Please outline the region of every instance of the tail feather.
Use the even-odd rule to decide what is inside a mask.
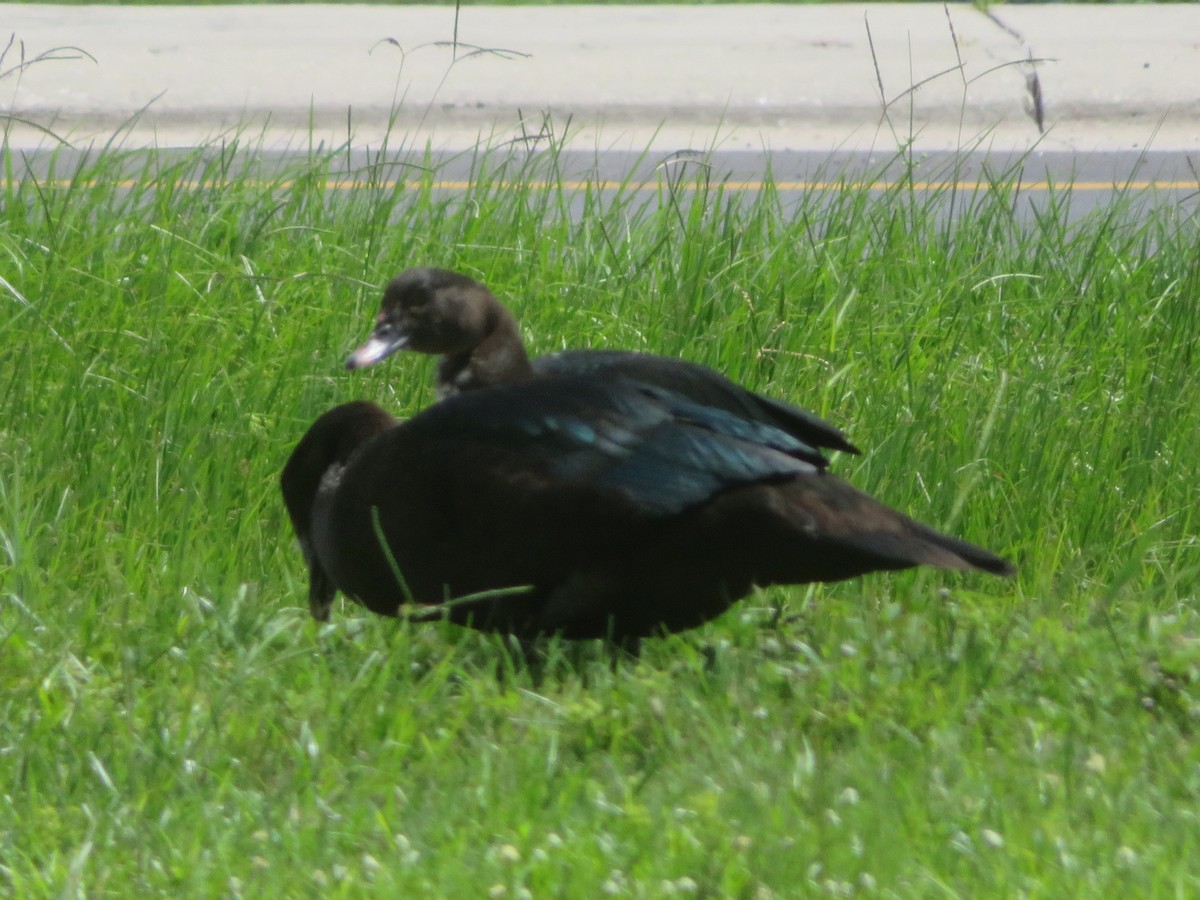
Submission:
[[[925,565],[954,570],[978,570],[1001,576],[1012,576],[1016,571],[1013,565],[990,551],[961,539],[944,534],[913,520],[903,517],[905,527],[901,530],[869,531],[843,539],[864,551],[895,561],[899,567]]]
[[[784,524],[785,534],[774,533],[778,540],[764,556],[775,583],[839,580],[872,571],[903,569],[921,565],[954,570],[978,570],[1001,576],[1011,576],[1016,569],[1000,556],[969,542],[942,533],[887,506],[832,475],[815,473],[774,488],[776,508]],[[791,552],[779,552],[787,545]]]

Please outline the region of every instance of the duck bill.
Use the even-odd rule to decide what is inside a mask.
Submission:
[[[401,335],[386,339],[373,334],[369,339],[355,350],[347,359],[345,363],[346,368],[352,370],[372,365],[379,362],[396,352],[408,346],[409,340],[407,335]]]

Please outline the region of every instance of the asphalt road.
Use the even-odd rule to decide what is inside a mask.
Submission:
[[[1018,209],[1027,216],[1054,191],[1070,186],[1069,216],[1079,217],[1123,192],[1145,206],[1180,205],[1194,214],[1200,181],[1200,106],[1194,80],[1200,66],[1200,4],[1114,5],[1033,4],[996,7],[902,3],[657,6],[604,5],[511,7],[422,5],[68,6],[0,3],[0,22],[14,34],[5,61],[0,58],[0,122],[17,177],[63,176],[88,147],[115,145],[131,173],[140,167],[144,147],[167,157],[191,146],[220,155],[235,135],[246,154],[232,161],[270,179],[308,153],[308,144],[353,150],[325,153],[331,190],[366,177],[415,181],[425,154],[396,152],[398,139],[415,148],[431,147],[437,189],[461,193],[471,181],[480,135],[488,136],[490,166],[508,152],[507,178],[636,191],[652,202],[665,182],[688,189],[715,184],[749,199],[771,178],[787,204],[838,191],[846,181],[886,188],[911,174],[913,190],[950,202],[999,180],[1021,180]],[[556,129],[551,152],[541,128]]]
[[[720,186],[727,194],[750,200],[771,181],[786,206],[812,202],[853,185],[868,185],[882,192],[911,178],[910,188],[948,205],[999,183],[1018,183],[1017,210],[1025,218],[1047,203],[1052,193],[1071,202],[1059,204],[1071,221],[1108,206],[1120,195],[1143,210],[1174,205],[1190,215],[1200,214],[1200,154],[1177,151],[1095,151],[1090,153],[1019,151],[930,152],[906,156],[893,152],[754,151],[686,148],[669,152],[546,150],[544,142],[531,141],[494,148],[487,157],[491,169],[503,164],[500,179],[534,187],[560,187],[576,192],[589,185],[611,193],[622,191],[643,196],[646,202],[658,202],[664,188],[687,192]],[[331,190],[343,190],[368,182],[420,184],[430,170],[434,190],[460,194],[471,187],[480,159],[475,151],[459,151],[434,154],[395,152],[384,155],[358,150],[316,154]],[[270,183],[298,170],[311,151],[235,152],[226,148],[225,170]],[[75,176],[91,152],[63,148],[57,151],[25,152],[14,161],[17,178],[64,183]],[[147,153],[157,154],[160,164],[188,157],[194,150],[124,151],[120,171],[105,168],[105,177],[134,181],[145,166]],[[223,152],[219,144],[203,152],[214,157]]]

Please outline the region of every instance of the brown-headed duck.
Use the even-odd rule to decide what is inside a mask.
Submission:
[[[714,370],[692,362],[640,352],[605,350],[573,350],[529,360],[514,316],[483,284],[463,274],[438,268],[412,268],[401,273],[387,284],[372,336],[345,361],[350,370],[376,363],[402,349],[440,356],[437,372],[438,397],[523,381],[535,375],[573,375],[622,376],[670,390],[699,403],[778,427],[814,447],[859,453],[840,430],[807,411],[744,389]]]

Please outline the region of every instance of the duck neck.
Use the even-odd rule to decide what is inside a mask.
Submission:
[[[438,392],[440,397],[451,396],[458,393],[522,381],[533,376],[533,371],[521,339],[518,325],[514,316],[497,301],[489,311],[487,319],[488,329],[482,340],[462,352],[443,356],[438,367]]]

